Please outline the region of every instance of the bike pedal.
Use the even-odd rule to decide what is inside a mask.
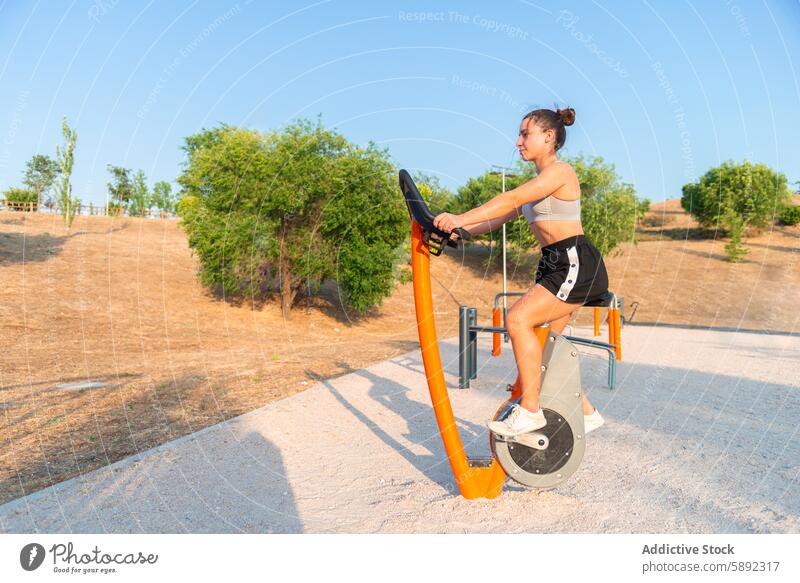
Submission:
[[[522,445],[536,449],[541,450],[547,449],[549,445],[549,439],[546,435],[539,433],[528,433],[513,437],[514,441]]]

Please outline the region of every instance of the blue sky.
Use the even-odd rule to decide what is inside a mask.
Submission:
[[[623,179],[653,201],[679,197],[681,186],[726,159],[761,161],[786,174],[791,182],[800,178],[800,2],[725,1],[663,2],[385,2],[136,2],[112,0],[16,2],[0,0],[0,190],[19,183],[26,160],[36,152],[54,155],[63,115],[78,132],[73,189],[84,202],[105,203],[108,163],[144,169],[150,182],[175,179],[180,173],[183,137],[221,122],[264,130],[278,128],[298,117],[317,117],[358,144],[373,141],[388,148],[397,166],[433,173],[452,189],[495,164],[513,165],[518,121],[529,108],[571,105],[577,112],[576,124],[569,128],[566,153],[598,155],[614,163]]]

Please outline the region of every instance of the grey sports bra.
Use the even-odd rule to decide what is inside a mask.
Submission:
[[[578,221],[581,219],[580,206],[580,199],[566,201],[556,198],[552,194],[534,203],[525,203],[522,207],[522,212],[527,219],[529,223],[546,220],[567,221],[567,220]]]

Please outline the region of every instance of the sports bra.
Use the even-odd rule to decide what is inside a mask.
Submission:
[[[533,204],[531,203],[525,203],[522,207],[522,212],[527,219],[529,223],[547,220],[565,221],[570,220],[575,220],[580,221],[581,217],[580,206],[580,198],[567,201],[559,199],[552,195],[549,195]]]

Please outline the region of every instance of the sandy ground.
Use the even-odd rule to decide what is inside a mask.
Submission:
[[[40,492],[0,506],[0,531],[5,533],[270,532],[411,532],[795,533],[800,532],[800,424],[800,335],[752,333],[629,325],[623,331],[625,358],[618,368],[618,388],[612,392],[605,386],[606,358],[590,349],[580,349],[583,385],[608,422],[588,438],[586,456],[576,475],[555,490],[537,492],[508,481],[499,499],[468,501],[457,495],[434,420],[418,350],[315,384],[308,390]],[[483,422],[505,395],[502,387],[513,378],[514,365],[509,344],[500,358],[489,358],[490,336],[483,336],[480,345],[478,378],[469,390],[449,392],[468,454],[487,455],[488,441]],[[449,386],[457,384],[457,341],[439,342]],[[576,328],[576,335],[589,336],[589,329]]]

